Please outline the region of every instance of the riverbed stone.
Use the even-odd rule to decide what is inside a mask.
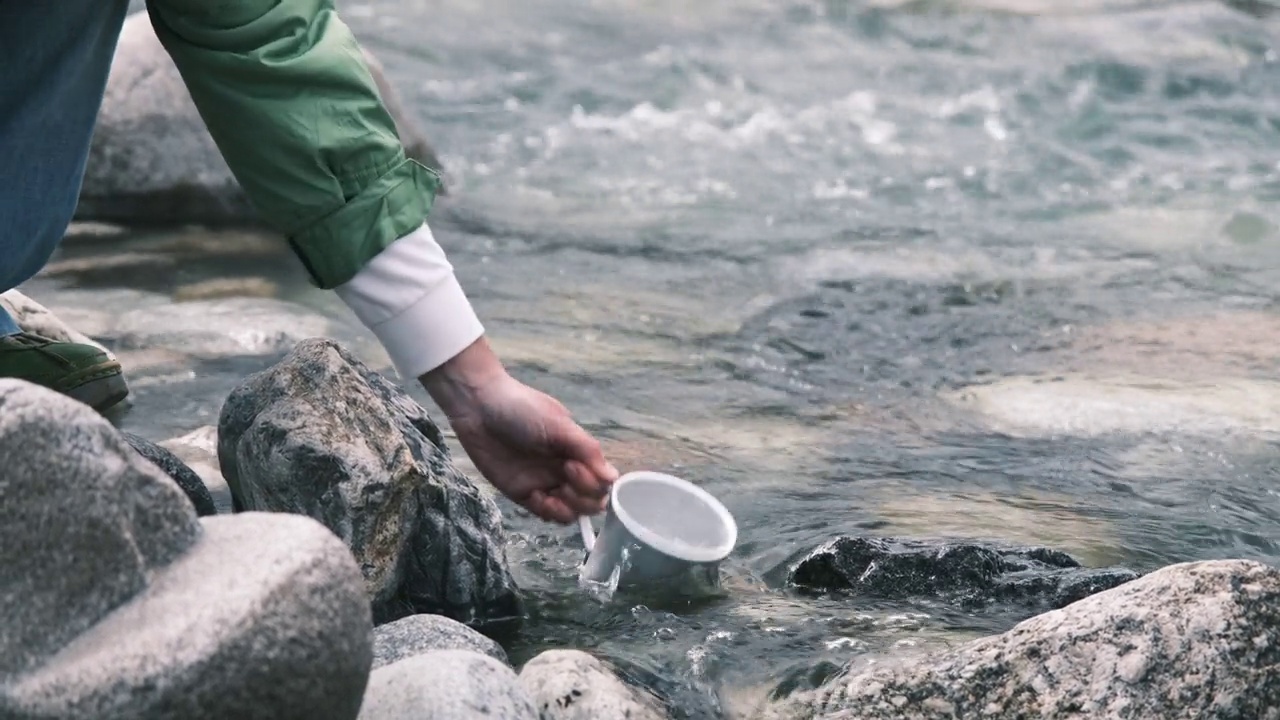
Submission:
[[[668,717],[659,700],[650,694],[626,684],[602,661],[594,656],[578,650],[550,650],[542,653],[525,664],[519,675],[519,681],[532,698],[538,710],[540,720],[595,720],[599,718],[625,718],[631,720],[663,720]]]
[[[176,483],[129,445],[123,436],[91,409],[50,390],[17,380],[0,380],[0,585],[0,715],[8,719],[121,720],[244,718],[310,718],[348,720],[356,716],[371,661],[371,619],[360,573],[345,545],[319,523],[305,517],[256,513],[201,520]]]
[[[345,541],[362,568],[377,625],[418,613],[440,614],[471,625],[513,621],[523,613],[518,590],[507,565],[501,514],[491,495],[481,490],[453,466],[443,435],[424,409],[399,388],[363,364],[345,348],[332,340],[310,339],[300,343],[277,365],[250,377],[227,397],[219,421],[218,460],[238,509],[299,513],[318,519]]]
[[[86,406],[47,389],[16,379],[0,379],[0,548],[0,607],[6,608],[0,623],[0,677],[12,677],[37,665],[146,587],[148,575],[181,555],[196,542],[201,530],[193,508],[176,484],[130,447],[108,422]]]
[[[505,664],[509,663],[507,654],[498,643],[463,624],[443,616],[427,614],[417,614],[378,626],[373,633],[373,669],[413,656],[441,650],[468,650],[487,655]]]
[[[1064,552],[1040,547],[999,547],[967,542],[930,542],[906,539],[841,536],[819,546],[790,567],[787,580],[791,585],[814,591],[846,591],[878,597],[905,598],[916,596],[942,597],[965,606],[977,606],[997,601],[1045,609],[1055,609],[1138,578],[1138,574],[1126,568],[1085,568]]]
[[[454,720],[460,718],[490,718],[494,720],[540,720],[534,704],[510,667],[488,655],[466,650],[441,650],[410,657],[374,670],[370,677],[358,720]]]
[[[120,35],[92,142],[76,215],[77,219],[121,222],[188,223],[254,225],[261,223],[215,145],[174,63],[157,38],[146,12],[127,17]],[[441,164],[416,121],[407,111],[377,60],[365,50],[365,58],[409,156],[436,170]]]
[[[209,492],[218,513],[229,513],[233,511],[229,487],[222,475],[217,461],[217,426],[207,425],[198,428],[182,435],[164,440],[157,444],[178,458],[199,477]]]
[[[1244,559],[1176,564],[1159,570],[1134,581],[1023,622],[1004,634],[976,641],[944,653],[866,667],[852,666],[817,690],[798,693],[757,713],[760,719],[949,720],[960,717],[998,717],[1064,720],[1071,718],[1155,718],[1194,717],[1203,720],[1280,719],[1280,570]]]
[[[945,400],[973,413],[994,431],[1016,437],[1068,436],[1095,437],[1116,434],[1178,433],[1218,438],[1231,432],[1258,433],[1280,433],[1280,381],[1204,375],[1192,381],[1140,375],[1118,375],[1087,373],[1060,373],[1051,375],[1015,377],[944,393]]]
[[[201,478],[189,467],[171,452],[140,436],[126,432],[121,432],[124,438],[132,448],[163,471],[177,484],[191,502],[198,516],[206,516],[218,514],[212,495]]]

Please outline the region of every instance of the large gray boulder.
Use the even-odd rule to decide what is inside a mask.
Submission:
[[[255,514],[200,520],[176,483],[131,448],[114,428],[89,408],[53,392],[17,380],[0,380],[0,605],[0,716],[9,720],[133,720],[243,718],[346,720],[356,717],[371,662],[371,621],[359,569],[342,543],[320,524],[305,517]]]
[[[653,695],[625,684],[604,662],[585,652],[574,650],[551,650],[542,653],[524,665],[518,676],[521,684],[533,699],[541,720],[595,720],[605,718],[636,720],[665,720],[668,716],[659,700]]]
[[[492,720],[540,720],[532,701],[519,683],[514,670],[490,656],[465,650],[443,650],[408,658],[375,670],[371,674],[358,720],[459,720],[465,718],[486,718]]]
[[[509,662],[506,653],[500,645],[492,639],[459,622],[439,615],[420,614],[411,616],[375,627],[373,634],[373,669],[397,662],[406,658],[441,650],[467,650],[487,655],[505,664]]]
[[[1005,634],[976,641],[949,652],[861,670],[850,668],[815,690],[797,693],[759,713],[760,719],[948,720],[973,717],[1031,718],[1055,720],[1086,718],[1197,718],[1201,720],[1275,720],[1280,717],[1280,570],[1241,559],[1172,565],[1121,586],[1023,622]]]
[[[417,613],[440,614],[471,625],[517,619],[523,611],[515,583],[507,567],[501,516],[495,501],[455,468],[439,429],[421,406],[334,341],[311,339],[299,343],[278,365],[250,377],[229,396],[219,418],[218,458],[238,509],[298,513],[318,519],[346,542],[362,568],[377,625]]]
[[[125,222],[257,224],[258,219],[211,138],[175,66],[155,34],[146,12],[139,12],[126,19],[116,51],[93,138],[76,216],[80,219]],[[409,155],[435,170],[441,163],[387,79],[380,63],[366,51],[365,56],[380,93],[389,109]]]

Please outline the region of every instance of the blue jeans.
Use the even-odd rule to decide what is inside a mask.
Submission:
[[[128,0],[0,0],[0,237],[0,293],[18,286],[40,271],[52,255],[74,215],[83,178],[91,138]],[[13,319],[0,308],[0,336],[18,332]]]

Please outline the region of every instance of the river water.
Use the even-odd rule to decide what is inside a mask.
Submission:
[[[1014,609],[963,610],[924,600],[878,603],[796,595],[776,580],[794,556],[839,533],[922,538],[961,537],[1051,545],[1090,565],[1122,564],[1140,571],[1190,559],[1279,557],[1280,319],[1275,306],[1280,270],[1280,136],[1280,26],[1264,5],[1132,0],[622,1],[349,0],[339,5],[358,35],[379,55],[443,158],[451,188],[432,220],[501,353],[519,377],[558,396],[601,438],[619,468],[674,471],[720,496],[740,522],[740,544],[725,566],[722,596],[695,603],[589,599],[574,584],[581,548],[572,530],[538,524],[504,504],[512,534],[511,558],[531,600],[531,621],[507,644],[517,662],[549,646],[587,647],[615,658],[682,704],[686,717],[734,716],[787,673],[814,663],[928,650],[1007,628],[1022,618]],[[279,337],[325,333],[351,343],[378,363],[378,351],[332,298],[311,289],[276,241],[247,232],[183,230],[111,233],[90,228],[76,235],[30,293],[122,351],[135,384],[135,406],[123,425],[158,440],[214,423],[222,399],[241,377],[274,361]],[[279,297],[305,312],[239,297]]]

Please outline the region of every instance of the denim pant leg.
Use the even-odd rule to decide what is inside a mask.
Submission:
[[[0,0],[0,265],[0,293],[16,287],[38,273],[55,250],[73,216],[82,183],[89,145],[119,34],[129,0]],[[18,331],[15,324],[4,310],[0,308],[0,336]]]

